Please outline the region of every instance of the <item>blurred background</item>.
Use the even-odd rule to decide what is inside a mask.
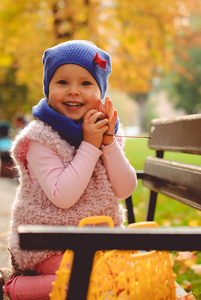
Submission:
[[[201,113],[201,0],[71,0],[1,0],[0,7],[0,158],[0,203],[1,207],[0,220],[0,266],[4,266],[9,257],[9,253],[7,249],[7,238],[11,207],[14,197],[17,182],[3,177],[16,177],[15,170],[7,168],[11,161],[9,151],[12,139],[21,127],[25,126],[31,119],[31,109],[43,96],[42,79],[43,75],[42,58],[43,53],[47,48],[62,42],[74,39],[85,39],[93,42],[112,55],[112,73],[109,79],[108,95],[110,95],[118,112],[121,122],[126,129],[126,133],[136,135],[148,132],[151,119],[160,117],[169,118],[182,115]],[[201,218],[200,212],[167,198],[160,196],[157,205],[156,221],[163,226],[178,225],[200,226]],[[201,300],[200,288],[201,284],[201,254],[193,253],[190,257],[179,261],[175,258],[174,271],[177,275],[177,282],[183,286],[187,291],[192,291],[196,298]],[[131,163],[138,170],[143,169],[145,158],[153,152],[147,147],[147,140],[141,139],[127,139],[125,151]],[[133,198],[137,221],[144,221],[148,202],[148,192],[140,182]],[[198,271],[192,270],[191,265],[200,267]],[[200,156],[195,164],[199,166]],[[185,159],[190,162],[189,156]],[[189,222],[184,216],[188,216]]]
[[[112,98],[117,109],[121,121],[128,131],[139,133],[148,131],[151,119],[159,117],[173,117],[186,114],[193,114],[201,112],[201,0],[148,0],[144,1],[136,0],[48,0],[1,0],[0,13],[0,122],[10,122],[10,127],[17,131],[16,118],[21,114],[24,124],[30,121],[31,108],[43,97],[42,82],[43,71],[42,64],[42,56],[45,49],[61,42],[74,39],[83,39],[90,40],[112,55],[112,71],[108,93]]]

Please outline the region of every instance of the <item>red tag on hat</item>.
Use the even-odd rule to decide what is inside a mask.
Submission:
[[[98,56],[98,51],[94,57],[94,63],[96,63],[102,68],[105,70],[106,70],[107,61],[102,59]]]

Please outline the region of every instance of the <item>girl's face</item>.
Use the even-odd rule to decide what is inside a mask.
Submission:
[[[64,64],[57,69],[54,74],[50,82],[49,87],[49,95],[48,100],[50,107],[59,113],[75,121],[81,120],[86,112],[92,109],[96,109],[97,102],[101,95],[100,90],[98,84],[92,75],[84,68],[78,65],[72,64]]]

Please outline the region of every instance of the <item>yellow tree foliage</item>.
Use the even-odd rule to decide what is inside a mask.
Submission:
[[[88,39],[95,43],[111,54],[113,71],[111,78],[111,85],[124,91],[137,94],[147,94],[152,86],[153,78],[159,76],[171,67],[173,53],[171,44],[177,35],[178,31],[187,26],[185,22],[191,14],[193,8],[200,9],[199,0],[148,0],[144,1],[136,0],[76,0],[72,1],[68,0],[1,0],[0,13],[0,84],[4,79],[4,70],[8,67],[17,68],[17,81],[21,84],[27,84],[30,90],[29,97],[30,105],[35,104],[42,95],[42,67],[41,58],[45,49],[61,42],[72,39]]]
[[[23,0],[19,1],[11,0],[6,0],[1,2],[0,13],[0,50],[1,54],[0,59],[0,67],[10,67],[18,69],[17,78],[19,84],[26,83],[34,95],[39,95],[38,88],[41,88],[42,75],[41,58],[43,51],[47,46],[51,46],[53,38],[51,20],[51,14],[41,9],[42,4],[35,0],[31,1]],[[30,99],[33,99],[31,94]],[[2,81],[1,77],[0,81]]]
[[[28,1],[30,0],[2,0],[0,10],[0,82],[4,81],[4,71],[6,67],[10,67],[17,68],[17,79],[19,83],[26,83],[31,91],[29,97],[31,104],[38,102],[38,97],[42,97],[42,55],[45,49],[61,42],[72,39],[88,39],[98,43],[97,24],[98,17],[100,10],[98,9],[99,1],[77,0],[72,1],[62,0],[58,1],[54,0],[43,1],[37,0]]]
[[[114,64],[112,80],[115,87],[121,87],[129,93],[145,94],[149,92],[153,85],[153,78],[170,69],[174,55],[172,44],[175,38],[182,29],[186,27],[187,21],[195,7],[199,10],[198,6],[199,1],[195,0],[184,1],[166,0],[158,1],[148,0],[145,2],[137,0],[132,1],[126,0],[117,0],[116,15],[118,22],[115,38],[118,43],[114,50],[113,60]]]

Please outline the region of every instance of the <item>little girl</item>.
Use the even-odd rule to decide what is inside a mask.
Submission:
[[[111,72],[111,65],[110,56],[91,42],[85,41],[69,41],[46,50],[43,56],[44,73],[43,82],[45,98],[40,101],[33,109],[33,115],[36,119],[24,128],[13,143],[11,152],[19,173],[20,182],[13,208],[9,248],[11,252],[13,265],[16,270],[22,271],[23,275],[12,277],[4,287],[4,292],[12,299],[49,299],[48,295],[51,291],[52,287],[51,283],[55,280],[55,272],[59,267],[63,254],[59,251],[26,251],[20,249],[17,227],[22,224],[31,224],[77,226],[82,218],[98,215],[106,215],[112,218],[115,226],[122,226],[124,219],[124,213],[118,199],[124,199],[130,195],[136,187],[137,183],[135,171],[122,151],[123,139],[114,136],[119,134],[119,121],[110,98],[106,97],[104,107],[102,103],[107,89],[108,79]]]

